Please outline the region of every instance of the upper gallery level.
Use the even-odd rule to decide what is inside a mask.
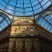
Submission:
[[[7,37],[10,38],[8,37],[17,38],[15,37],[19,38],[19,37],[23,38],[21,37],[26,38],[24,37],[28,38],[31,37],[31,38],[35,37],[33,38],[38,37],[45,39],[51,40],[52,42],[52,33],[51,33],[45,29],[42,29],[44,28],[38,25],[40,24],[36,24],[38,23],[34,20],[32,20],[28,18],[20,18],[17,20],[12,22],[14,23],[10,24],[12,25],[10,26],[3,31],[4,32],[0,33],[0,40],[3,40],[7,38]]]

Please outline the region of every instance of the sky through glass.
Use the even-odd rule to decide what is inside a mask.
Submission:
[[[47,8],[51,5],[51,0],[0,0],[0,9],[1,9],[10,14],[18,16],[25,16],[34,15],[41,12]]]
[[[52,32],[52,15],[48,15],[42,14],[37,20],[38,24],[39,24],[46,29],[51,32]]]
[[[0,12],[0,33],[2,31],[11,24],[11,22],[9,18],[7,18],[9,17],[4,14]]]

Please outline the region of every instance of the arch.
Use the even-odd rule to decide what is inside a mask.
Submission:
[[[37,20],[37,23],[43,27],[47,30],[52,33],[52,14],[43,14],[39,16]]]
[[[13,26],[15,23],[16,25],[19,24],[34,24],[33,20],[29,18],[18,18],[17,20],[13,22]]]
[[[7,15],[1,12],[0,13],[0,33],[2,31],[10,25],[11,25],[11,21]]]

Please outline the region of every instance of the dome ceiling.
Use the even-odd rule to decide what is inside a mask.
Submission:
[[[1,9],[6,12],[13,15],[20,16],[27,16],[34,15],[41,12],[47,8],[51,5],[51,0],[0,0],[0,9]]]

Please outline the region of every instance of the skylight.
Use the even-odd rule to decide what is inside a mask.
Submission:
[[[11,24],[11,22],[9,18],[7,18],[9,17],[4,14],[0,12],[0,33],[2,31]]]
[[[46,29],[51,32],[52,32],[52,15],[46,15],[42,14],[37,20],[38,25],[39,24]]]
[[[34,15],[41,12],[47,8],[51,5],[51,1],[49,0],[0,0],[0,9],[1,9],[10,14],[18,16],[27,16]]]
[[[45,16],[47,17],[45,18],[48,22],[52,24],[52,15],[47,15],[49,16]]]

